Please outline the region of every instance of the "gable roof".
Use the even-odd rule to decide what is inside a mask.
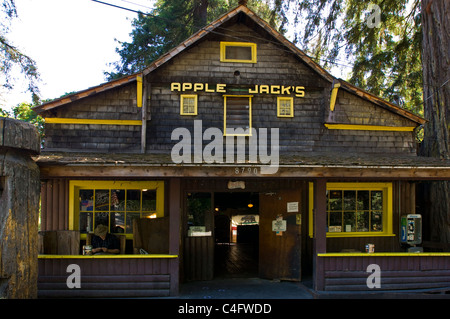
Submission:
[[[390,111],[409,119],[418,124],[424,124],[426,120],[396,105],[357,87],[341,79],[337,79],[324,69],[301,50],[248,8],[244,5],[240,5],[222,16],[208,25],[202,28],[180,44],[163,55],[153,62],[141,72],[127,76],[84,90],[56,99],[33,108],[37,113],[47,111],[65,104],[114,88],[136,81],[136,76],[146,75],[157,69],[185,50],[189,48],[203,38],[212,33],[226,22],[240,14],[244,14],[298,57],[315,72],[322,78],[330,83],[330,92],[331,90],[331,85],[337,82],[341,84],[341,88]]]

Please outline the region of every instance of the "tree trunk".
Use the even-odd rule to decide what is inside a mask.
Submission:
[[[195,0],[194,3],[193,20],[194,30],[196,31],[201,28],[205,26],[207,21],[207,9],[209,4],[208,0]]]
[[[427,122],[424,128],[424,139],[420,148],[421,155],[446,159],[450,159],[449,143],[450,93],[450,2],[439,0],[422,0],[422,23],[423,33],[422,50],[423,84],[424,114]],[[430,183],[424,187],[424,194],[427,204],[427,212],[430,222],[430,240],[439,242],[450,243],[450,181]]]

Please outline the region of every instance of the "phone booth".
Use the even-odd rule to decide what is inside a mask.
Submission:
[[[406,244],[413,246],[418,245],[422,243],[422,218],[420,214],[410,214],[401,216],[401,234],[400,239],[401,243]]]

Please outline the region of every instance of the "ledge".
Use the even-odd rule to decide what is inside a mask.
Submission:
[[[442,252],[436,252],[434,253],[430,252],[422,253],[391,252],[387,252],[383,253],[382,252],[378,253],[321,253],[316,255],[319,257],[408,257],[412,256],[417,257],[435,257],[439,256],[444,257],[450,257],[450,253]]]
[[[116,259],[137,258],[135,259],[142,258],[146,259],[151,258],[178,258],[178,255],[162,254],[121,254],[113,255],[115,254],[107,255],[46,255],[40,254],[42,255],[38,255],[38,259],[96,259],[100,258],[109,259]]]

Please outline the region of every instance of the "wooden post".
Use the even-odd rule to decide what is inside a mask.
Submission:
[[[36,128],[28,123],[7,118],[0,118],[0,299],[4,298],[13,299],[23,298],[28,299],[37,297],[38,253],[38,225],[40,182],[39,168],[30,156],[40,154],[40,138]]]
[[[169,254],[178,255],[179,257],[180,241],[180,231],[181,209],[181,182],[179,178],[172,178],[169,183],[169,200],[170,204],[169,211],[169,219],[170,217],[169,226]],[[170,281],[170,296],[179,295],[179,258],[175,258],[171,260],[170,265],[171,280]]]
[[[322,261],[316,254],[322,253],[326,253],[326,181],[325,179],[317,179],[314,184],[314,240],[313,275],[314,289],[319,291],[324,289],[324,273],[323,268]]]

